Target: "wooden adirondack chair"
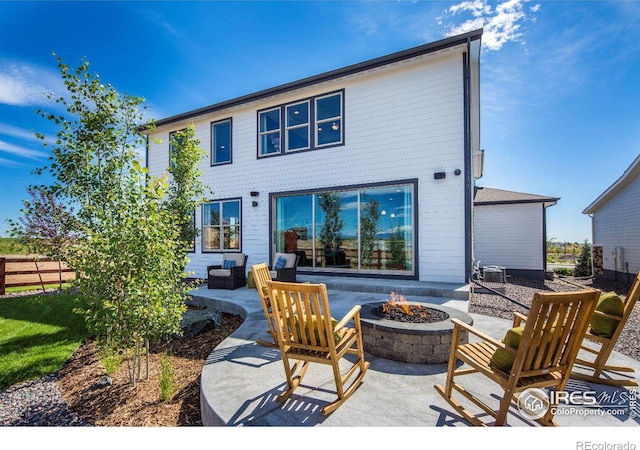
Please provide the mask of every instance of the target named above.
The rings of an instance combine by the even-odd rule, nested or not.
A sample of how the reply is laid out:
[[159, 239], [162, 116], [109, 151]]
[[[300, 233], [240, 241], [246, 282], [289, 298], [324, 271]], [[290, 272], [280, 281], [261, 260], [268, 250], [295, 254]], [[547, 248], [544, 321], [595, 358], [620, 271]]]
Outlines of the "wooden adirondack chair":
[[[476, 329], [456, 319], [452, 319], [454, 326], [451, 353], [445, 387], [436, 384], [435, 388], [453, 408], [472, 424], [480, 426], [490, 425], [453, 398], [453, 389], [495, 419], [495, 426], [504, 426], [512, 400], [516, 400], [521, 392], [529, 388], [552, 388], [558, 391], [563, 390], [568, 380], [592, 312], [599, 297], [599, 291], [591, 289], [571, 292], [539, 292], [535, 294], [528, 316], [515, 313], [512, 331], [521, 333], [519, 345], [514, 349]], [[504, 391], [497, 411], [455, 381], [458, 377], [473, 373], [484, 375], [494, 382]], [[550, 402], [545, 414], [536, 420], [545, 425], [556, 425], [553, 420], [556, 403]], [[482, 341], [466, 344], [459, 344], [460, 333], [463, 329], [477, 336]], [[511, 369], [496, 366], [496, 351], [511, 357]], [[456, 370], [456, 360], [461, 360], [464, 364]]]
[[276, 332], [274, 322], [274, 316], [272, 308], [271, 301], [269, 297], [268, 284], [272, 281], [268, 265], [265, 263], [251, 265], [251, 270], [261, 303], [268, 325], [268, 332], [272, 338], [269, 342], [258, 338], [256, 342], [261, 345], [269, 347], [277, 347], [276, 338]]
[[[322, 284], [280, 282], [272, 281], [269, 285], [269, 294], [273, 311], [275, 329], [285, 371], [288, 389], [277, 398], [280, 403], [286, 401], [300, 384], [310, 363], [319, 363], [331, 366], [336, 386], [337, 400], [325, 406], [322, 410], [323, 415], [331, 413], [353, 394], [362, 381], [370, 363], [365, 361], [360, 321], [360, 305], [354, 306], [339, 322], [331, 317], [326, 286]], [[349, 364], [349, 369], [343, 374], [340, 367], [341, 360]], [[357, 355], [354, 363], [343, 357], [347, 354]], [[353, 320], [353, 327], [346, 326]], [[291, 360], [296, 361], [292, 366]]]
[[[629, 318], [640, 296], [640, 274], [639, 272], [624, 300], [623, 312], [620, 317], [603, 313], [599, 311], [594, 311], [594, 315], [608, 318], [618, 322], [612, 335], [608, 337], [596, 335], [589, 326], [584, 339], [590, 341], [596, 345], [590, 345], [583, 341], [581, 351], [591, 354], [594, 358], [587, 359], [577, 358], [575, 369], [587, 369], [587, 373], [576, 370], [572, 373], [572, 378], [613, 386], [638, 386], [638, 381], [632, 378], [635, 369], [629, 367], [608, 365], [606, 364], [617, 342], [619, 337]], [[628, 372], [631, 376], [627, 377]], [[617, 373], [624, 372], [624, 374]]]

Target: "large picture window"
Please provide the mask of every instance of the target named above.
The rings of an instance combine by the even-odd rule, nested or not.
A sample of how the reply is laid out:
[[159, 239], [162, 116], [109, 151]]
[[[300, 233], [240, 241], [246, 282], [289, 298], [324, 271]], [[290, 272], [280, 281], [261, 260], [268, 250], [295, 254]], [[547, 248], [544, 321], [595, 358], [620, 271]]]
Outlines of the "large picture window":
[[211, 166], [232, 163], [232, 119], [227, 119], [222, 121], [211, 123]]
[[203, 226], [202, 235], [202, 252], [209, 252], [232, 251], [241, 251], [241, 199], [230, 199], [228, 200], [211, 201], [202, 205], [202, 222]]
[[258, 111], [258, 157], [271, 156], [338, 145], [342, 145], [344, 141], [344, 110], [343, 91], [341, 91], [294, 102], [260, 111]]
[[299, 267], [317, 271], [328, 271], [414, 275], [416, 238], [414, 204], [416, 183], [412, 181], [380, 185], [277, 195], [274, 196], [276, 251], [299, 254]]

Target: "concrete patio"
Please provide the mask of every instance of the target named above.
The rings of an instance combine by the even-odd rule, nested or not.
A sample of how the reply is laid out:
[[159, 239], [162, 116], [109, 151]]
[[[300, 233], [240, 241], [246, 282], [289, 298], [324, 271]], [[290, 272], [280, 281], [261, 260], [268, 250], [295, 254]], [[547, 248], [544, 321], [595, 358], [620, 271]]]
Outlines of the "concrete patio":
[[[332, 414], [325, 416], [319, 413], [323, 406], [335, 398], [333, 379], [329, 367], [312, 365], [300, 386], [288, 401], [282, 404], [276, 402], [277, 395], [284, 390], [286, 383], [279, 350], [256, 344], [256, 340], [270, 338], [266, 333], [267, 325], [255, 289], [220, 290], [203, 287], [192, 293], [194, 301], [209, 308], [240, 315], [245, 319], [243, 325], [212, 352], [203, 366], [201, 381], [201, 413], [204, 426], [366, 427], [470, 427], [434, 389], [434, 384], [444, 384], [447, 364], [412, 364], [396, 362], [366, 354], [371, 364], [362, 384], [348, 400]], [[352, 305], [387, 300], [391, 290], [403, 293], [408, 300], [442, 305], [467, 311], [468, 286], [313, 276], [299, 277], [299, 281], [327, 283], [332, 313], [336, 318], [346, 313]], [[600, 404], [596, 407], [563, 405], [556, 415], [556, 423], [566, 427], [636, 427], [640, 425], [640, 409], [635, 404], [635, 391], [570, 380], [567, 391], [595, 391]], [[475, 326], [500, 339], [510, 326], [510, 321], [471, 313]], [[488, 404], [496, 404], [501, 390], [482, 376], [474, 380], [476, 391], [485, 392]], [[514, 427], [529, 427], [537, 424], [521, 416], [514, 405], [506, 423]], [[640, 374], [640, 362], [620, 354], [613, 354], [611, 362], [632, 367]], [[621, 401], [626, 410], [613, 412], [613, 405]]]

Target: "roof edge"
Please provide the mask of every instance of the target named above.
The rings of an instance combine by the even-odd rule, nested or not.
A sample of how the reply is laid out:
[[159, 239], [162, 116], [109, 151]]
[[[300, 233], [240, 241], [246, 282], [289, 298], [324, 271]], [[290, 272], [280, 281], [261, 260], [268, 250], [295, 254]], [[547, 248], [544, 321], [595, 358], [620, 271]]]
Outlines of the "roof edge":
[[415, 57], [431, 53], [480, 39], [483, 32], [483, 28], [443, 39], [369, 60], [291, 82], [231, 99], [208, 106], [158, 120], [140, 127], [141, 131], [144, 131], [206, 114], [258, 100], [315, 84], [332, 80]]
[[599, 209], [614, 196], [631, 182], [640, 172], [640, 153], [619, 178], [612, 184], [598, 197], [581, 212], [584, 214], [592, 214]]

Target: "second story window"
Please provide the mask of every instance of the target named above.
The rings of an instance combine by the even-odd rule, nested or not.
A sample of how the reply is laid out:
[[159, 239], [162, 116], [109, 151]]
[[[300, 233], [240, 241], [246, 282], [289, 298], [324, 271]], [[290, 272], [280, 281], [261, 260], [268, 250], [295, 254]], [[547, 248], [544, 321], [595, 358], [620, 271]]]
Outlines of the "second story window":
[[286, 106], [286, 151], [291, 151], [302, 150], [310, 148], [309, 123], [309, 101], [308, 101]]
[[344, 144], [344, 90], [290, 103], [276, 107], [258, 111], [258, 157], [275, 156], [305, 150], [310, 150]]
[[213, 122], [211, 125], [211, 166], [232, 163], [232, 119], [227, 119], [217, 122]]
[[280, 145], [281, 129], [281, 120], [280, 107], [260, 112], [259, 117], [259, 138], [260, 156], [264, 156], [273, 154], [280, 153], [281, 149]]

